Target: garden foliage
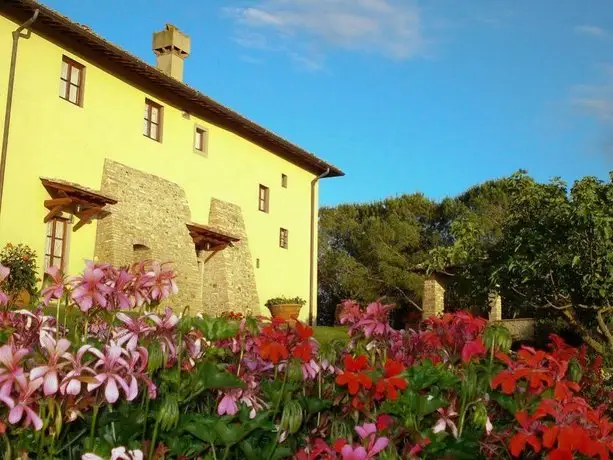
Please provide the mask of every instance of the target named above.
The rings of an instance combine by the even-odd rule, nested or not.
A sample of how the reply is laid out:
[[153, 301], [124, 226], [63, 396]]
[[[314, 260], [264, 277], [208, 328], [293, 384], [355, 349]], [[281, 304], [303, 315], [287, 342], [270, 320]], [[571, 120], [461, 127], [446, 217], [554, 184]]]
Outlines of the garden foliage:
[[418, 330], [395, 330], [388, 325], [391, 306], [376, 302], [365, 307], [345, 301], [340, 319], [348, 328], [348, 342], [317, 344], [311, 327], [230, 313], [220, 318], [179, 314], [158, 304], [171, 302], [177, 288], [171, 267], [149, 261], [124, 268], [89, 263], [81, 276], [65, 279], [57, 268], [50, 268], [42, 295], [46, 309], [13, 310], [0, 293], [2, 332], [0, 336], [0, 431], [6, 458], [18, 458], [29, 452], [30, 458], [195, 459], [338, 459], [347, 460], [411, 458], [433, 459], [518, 458], [607, 458], [613, 450], [613, 425], [591, 389], [599, 385], [601, 360], [590, 361], [585, 349], [572, 348], [554, 335], [549, 351], [526, 348], [511, 353], [509, 331], [463, 312], [425, 320]]

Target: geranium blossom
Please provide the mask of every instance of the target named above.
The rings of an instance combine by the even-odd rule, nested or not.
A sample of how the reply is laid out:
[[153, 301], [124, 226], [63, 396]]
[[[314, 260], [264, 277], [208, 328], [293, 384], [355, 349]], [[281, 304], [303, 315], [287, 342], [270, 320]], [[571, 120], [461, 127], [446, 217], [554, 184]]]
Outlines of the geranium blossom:
[[65, 290], [63, 273], [61, 271], [59, 267], [53, 265], [53, 266], [48, 267], [45, 273], [46, 277], [50, 281], [47, 285], [42, 291], [43, 303], [47, 306], [52, 299], [60, 299], [63, 295]]
[[371, 388], [373, 379], [364, 372], [368, 367], [368, 362], [365, 356], [361, 355], [354, 359], [351, 355], [346, 355], [344, 359], [345, 367], [345, 371], [336, 377], [336, 383], [341, 386], [347, 385], [350, 394], [354, 395], [359, 391], [361, 387], [367, 389]]
[[33, 407], [37, 400], [34, 395], [43, 383], [42, 377], [34, 380], [30, 380], [25, 384], [18, 384], [18, 396], [12, 399], [5, 394], [4, 385], [0, 391], [2, 394], [2, 399], [10, 408], [8, 420], [11, 424], [17, 424], [24, 418], [23, 426], [26, 427], [33, 425], [35, 430], [40, 430], [43, 425], [43, 421]]
[[128, 401], [133, 400], [137, 395], [138, 389], [128, 384], [124, 377], [129, 367], [124, 358], [127, 354], [127, 351], [112, 341], [105, 349], [105, 354], [92, 347], [89, 351], [99, 358], [94, 367], [95, 371], [99, 373], [95, 377], [96, 382], [88, 383], [87, 389], [90, 391], [94, 390], [105, 383], [105, 398], [111, 404], [116, 402], [119, 397], [119, 387], [122, 388]]
[[30, 375], [32, 379], [43, 378], [44, 384], [44, 393], [46, 396], [54, 394], [59, 390], [59, 381], [58, 374], [60, 370], [68, 364], [68, 361], [60, 362], [60, 358], [66, 358], [67, 352], [71, 345], [67, 339], [62, 338], [57, 341], [46, 333], [42, 333], [40, 337], [40, 342], [42, 349], [46, 352], [48, 361], [43, 365], [32, 369]]
[[84, 363], [83, 358], [88, 351], [92, 348], [91, 345], [86, 344], [86, 345], [81, 346], [75, 355], [68, 354], [66, 357], [71, 363], [72, 368], [65, 376], [60, 385], [60, 391], [62, 394], [77, 395], [81, 392], [83, 378], [86, 377], [92, 378], [95, 372], [89, 365], [89, 363]]
[[27, 349], [22, 348], [15, 351], [11, 345], [3, 345], [0, 349], [0, 362], [3, 366], [0, 370], [0, 383], [3, 387], [6, 386], [10, 389], [14, 383], [16, 383], [21, 386], [26, 386], [26, 377], [21, 361], [29, 352]]
[[83, 312], [87, 312], [93, 307], [99, 306], [103, 308], [107, 306], [107, 296], [112, 292], [112, 288], [106, 285], [104, 281], [105, 276], [104, 271], [93, 263], [89, 262], [82, 276], [73, 277], [72, 282], [74, 289], [71, 296]]

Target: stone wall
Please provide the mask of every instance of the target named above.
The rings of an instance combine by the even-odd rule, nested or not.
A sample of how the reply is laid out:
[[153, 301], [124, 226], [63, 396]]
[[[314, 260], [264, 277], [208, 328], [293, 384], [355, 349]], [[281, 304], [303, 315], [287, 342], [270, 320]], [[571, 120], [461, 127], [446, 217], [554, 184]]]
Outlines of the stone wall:
[[517, 318], [515, 319], [507, 319], [496, 322], [503, 325], [508, 329], [512, 336], [513, 340], [525, 340], [530, 341], [535, 338], [535, 328], [536, 320], [532, 318]]
[[181, 311], [188, 304], [193, 312], [202, 311], [202, 305], [197, 258], [192, 239], [185, 224], [191, 221], [191, 214], [185, 192], [179, 185], [161, 178], [107, 159], [104, 166], [101, 188], [102, 193], [108, 193], [117, 198], [118, 204], [108, 207], [111, 212], [109, 216], [98, 222], [96, 239], [95, 254], [99, 261], [120, 265], [130, 264], [144, 255], [156, 260], [173, 262], [176, 270], [179, 294], [170, 300], [175, 311]]
[[424, 319], [433, 316], [438, 316], [444, 312], [444, 306], [445, 288], [442, 280], [437, 275], [432, 275], [424, 279], [422, 303], [422, 316]]
[[202, 301], [206, 312], [217, 314], [227, 311], [259, 313], [259, 300], [257, 291], [252, 257], [250, 252], [246, 228], [240, 207], [234, 204], [213, 198], [210, 205], [209, 222], [210, 226], [238, 237], [240, 241], [229, 247], [217, 252], [202, 251], [199, 256], [199, 260], [202, 272]]

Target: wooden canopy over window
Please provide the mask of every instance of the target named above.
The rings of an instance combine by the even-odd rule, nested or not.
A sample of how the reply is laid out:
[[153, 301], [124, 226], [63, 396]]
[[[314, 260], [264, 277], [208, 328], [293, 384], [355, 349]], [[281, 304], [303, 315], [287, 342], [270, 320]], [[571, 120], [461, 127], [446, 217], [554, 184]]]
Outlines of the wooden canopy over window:
[[230, 246], [234, 243], [240, 241], [240, 238], [226, 233], [206, 225], [191, 223], [190, 224], [186, 224], [195, 245], [197, 251], [203, 250], [214, 251], [218, 251]]
[[117, 200], [103, 194], [80, 185], [55, 179], [41, 178], [41, 182], [49, 194], [51, 199], [44, 201], [44, 205], [49, 211], [44, 219], [45, 223], [64, 212], [72, 214], [80, 220], [73, 227], [73, 232], [75, 232], [83, 226], [96, 218], [100, 219], [108, 215], [109, 211], [105, 210], [105, 206], [116, 204]]

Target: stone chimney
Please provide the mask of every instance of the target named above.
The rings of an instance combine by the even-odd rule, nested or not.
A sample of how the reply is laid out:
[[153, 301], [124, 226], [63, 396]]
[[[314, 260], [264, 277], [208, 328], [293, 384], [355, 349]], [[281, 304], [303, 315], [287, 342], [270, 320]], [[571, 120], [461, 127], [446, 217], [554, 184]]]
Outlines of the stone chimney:
[[183, 74], [184, 60], [190, 53], [190, 38], [172, 24], [166, 24], [164, 30], [153, 33], [153, 50], [157, 58], [157, 68], [179, 81], [183, 81]]

